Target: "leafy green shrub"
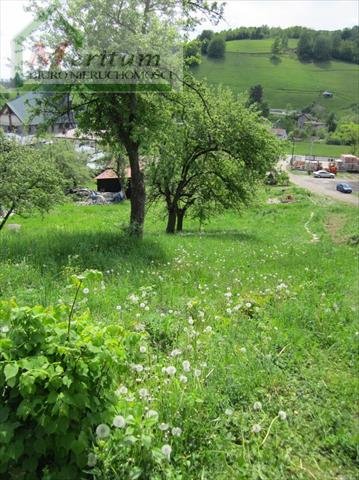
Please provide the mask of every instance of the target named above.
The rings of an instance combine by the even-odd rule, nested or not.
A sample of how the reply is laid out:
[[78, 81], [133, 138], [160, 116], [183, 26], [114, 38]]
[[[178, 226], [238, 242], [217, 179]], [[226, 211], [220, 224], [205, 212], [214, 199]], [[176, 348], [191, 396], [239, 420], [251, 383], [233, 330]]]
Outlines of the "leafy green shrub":
[[[94, 427], [113, 417], [112, 406], [115, 402], [115, 382], [121, 369], [124, 353], [121, 343], [123, 332], [121, 327], [114, 325], [106, 327], [92, 323], [89, 311], [77, 312], [75, 302], [70, 306], [63, 304], [52, 307], [18, 307], [14, 301], [0, 302], [0, 382], [2, 398], [0, 409], [0, 477], [10, 479], [33, 480], [68, 480], [81, 478], [81, 473], [88, 462], [89, 447], [92, 443]], [[87, 282], [96, 278], [98, 272], [91, 271], [83, 276], [72, 276], [73, 285], [76, 289], [75, 300], [88, 293]]]
[[285, 171], [273, 169], [273, 170], [268, 173], [266, 177], [265, 182], [266, 185], [279, 186], [288, 186], [289, 184], [289, 177], [287, 173]]

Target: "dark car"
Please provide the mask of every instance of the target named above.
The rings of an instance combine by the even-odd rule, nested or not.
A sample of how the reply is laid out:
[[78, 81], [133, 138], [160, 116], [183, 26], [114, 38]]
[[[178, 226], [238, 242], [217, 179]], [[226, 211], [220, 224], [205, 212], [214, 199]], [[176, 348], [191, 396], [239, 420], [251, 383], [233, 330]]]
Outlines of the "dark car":
[[352, 193], [352, 187], [347, 183], [338, 183], [336, 186], [336, 190], [337, 190], [343, 193]]

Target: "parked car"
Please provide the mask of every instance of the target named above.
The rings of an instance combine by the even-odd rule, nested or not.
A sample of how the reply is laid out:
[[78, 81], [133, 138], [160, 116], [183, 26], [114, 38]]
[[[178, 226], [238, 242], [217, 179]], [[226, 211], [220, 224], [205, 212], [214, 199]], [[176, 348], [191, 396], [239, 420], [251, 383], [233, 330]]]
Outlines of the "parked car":
[[347, 183], [338, 183], [336, 186], [336, 190], [341, 192], [344, 193], [352, 193], [352, 187]]
[[319, 170], [312, 173], [315, 178], [331, 178], [331, 179], [335, 178], [335, 174], [332, 173], [325, 170]]

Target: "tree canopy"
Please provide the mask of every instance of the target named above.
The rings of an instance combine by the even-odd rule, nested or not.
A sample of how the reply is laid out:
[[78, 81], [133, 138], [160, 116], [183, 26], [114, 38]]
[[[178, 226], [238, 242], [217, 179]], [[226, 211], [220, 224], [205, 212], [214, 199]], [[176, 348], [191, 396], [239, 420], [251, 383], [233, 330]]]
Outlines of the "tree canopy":
[[156, 147], [153, 151], [146, 170], [149, 186], [149, 200], [161, 199], [165, 201], [168, 219], [166, 231], [173, 234], [177, 226], [178, 231], [182, 230], [184, 216], [189, 212], [198, 217], [202, 218], [226, 208], [237, 208], [249, 201], [257, 184], [277, 161], [280, 155], [280, 145], [270, 132], [268, 124], [255, 111], [246, 109], [241, 100], [235, 97], [231, 90], [221, 89], [217, 90], [199, 84], [192, 79], [192, 83], [201, 94], [200, 96], [192, 89], [187, 87], [181, 95], [171, 95], [171, 101], [163, 105], [163, 117], [167, 127], [158, 134]]
[[213, 39], [209, 42], [207, 52], [208, 53], [208, 57], [215, 58], [223, 58], [225, 55], [225, 40], [220, 36], [217, 35], [212, 38]]
[[[107, 51], [126, 51], [127, 46], [148, 51], [149, 46], [171, 46], [171, 49], [184, 40], [180, 35], [181, 29], [187, 31], [201, 21], [204, 16], [212, 20], [219, 19], [223, 10], [222, 5], [217, 2], [181, 0], [115, 0], [111, 2], [100, 0], [87, 1], [83, 0], [69, 0], [57, 5], [46, 25], [47, 39], [50, 45], [55, 45], [65, 40], [75, 47], [79, 44], [90, 52], [100, 53], [105, 46]], [[140, 93], [134, 88], [121, 91], [94, 93], [80, 85], [71, 92], [72, 107], [76, 112], [76, 118], [80, 129], [85, 132], [94, 134], [109, 145], [123, 144], [131, 170], [131, 199], [130, 230], [134, 235], [142, 236], [145, 213], [145, 188], [143, 176], [140, 166], [140, 155], [145, 154], [155, 136], [160, 123], [161, 113], [158, 106], [159, 93]], [[71, 59], [71, 50], [67, 61], [76, 60], [76, 56]]]
[[0, 221], [0, 230], [2, 229], [12, 213], [22, 214], [26, 214], [36, 210], [42, 212], [46, 212], [54, 205], [63, 199], [63, 190], [64, 184], [62, 175], [50, 158], [39, 150], [33, 147], [19, 145], [14, 142], [7, 140], [1, 133], [0, 138], [0, 208], [3, 212], [3, 217]]

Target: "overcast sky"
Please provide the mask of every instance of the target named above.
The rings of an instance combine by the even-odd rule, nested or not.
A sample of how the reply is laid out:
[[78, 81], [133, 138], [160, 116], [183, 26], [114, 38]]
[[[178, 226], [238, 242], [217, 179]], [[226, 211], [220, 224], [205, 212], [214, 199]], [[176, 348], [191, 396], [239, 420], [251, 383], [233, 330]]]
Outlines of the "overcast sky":
[[[218, 26], [214, 27], [210, 23], [201, 25], [199, 31], [205, 28], [220, 30], [242, 26], [259, 26], [264, 24], [284, 27], [296, 25], [300, 25], [318, 29], [324, 29], [333, 30], [353, 26], [359, 23], [359, 12], [358, 1], [354, 0], [228, 0], [225, 10], [226, 21], [222, 21]], [[9, 76], [8, 58], [10, 57], [10, 43], [12, 38], [31, 22], [31, 14], [24, 12], [24, 7], [28, 4], [28, 0], [0, 0], [0, 78], [4, 78]]]

